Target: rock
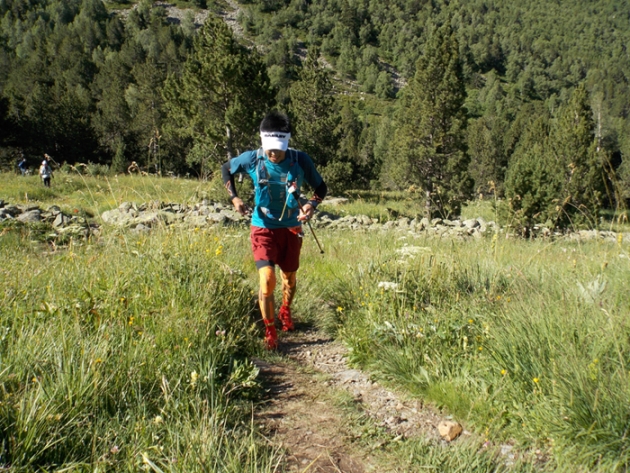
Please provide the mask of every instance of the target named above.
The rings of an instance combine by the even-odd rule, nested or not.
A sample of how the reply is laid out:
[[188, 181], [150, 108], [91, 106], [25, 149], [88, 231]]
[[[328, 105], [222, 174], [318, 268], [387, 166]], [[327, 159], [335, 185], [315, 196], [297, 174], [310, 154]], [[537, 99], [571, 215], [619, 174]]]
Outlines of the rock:
[[61, 209], [60, 207], [56, 205], [51, 205], [47, 210], [47, 212], [54, 216], [56, 216], [60, 214], [61, 213]]
[[478, 227], [480, 226], [480, 222], [476, 219], [467, 219], [462, 222], [465, 227], [469, 229], [473, 229]]
[[8, 206], [7, 206], [3, 209], [4, 213], [10, 215], [11, 217], [15, 217], [21, 213], [20, 209], [16, 206], [14, 205], [10, 205]]
[[114, 209], [112, 210], [103, 212], [101, 216], [104, 223], [113, 224], [121, 226], [125, 226], [131, 223], [133, 219], [133, 215], [126, 212], [122, 212], [118, 209]]
[[222, 213], [218, 213], [214, 212], [216, 213], [210, 213], [207, 215], [205, 217], [208, 222], [217, 223], [222, 224], [227, 221], [228, 217]]
[[118, 215], [120, 215], [120, 211], [116, 209], [117, 210], [112, 210], [103, 212], [101, 216], [103, 222], [108, 223], [115, 223], [118, 218]]
[[32, 211], [33, 210], [40, 210], [39, 206], [35, 204], [21, 204], [16, 206], [19, 210], [19, 211], [23, 213]]
[[170, 225], [178, 221], [182, 221], [184, 217], [183, 214], [176, 213], [169, 211], [160, 210], [158, 213], [159, 217], [166, 225]]
[[343, 371], [336, 374], [335, 378], [342, 383], [356, 382], [360, 381], [362, 377], [362, 373], [360, 371], [353, 369], [348, 369], [350, 370]]
[[242, 215], [235, 211], [231, 210], [225, 210], [221, 211], [221, 214], [224, 215], [226, 219], [231, 221], [234, 222], [238, 222], [244, 220], [245, 216], [244, 218]]
[[142, 223], [139, 223], [132, 231], [135, 233], [147, 233], [152, 229]]
[[439, 224], [434, 227], [435, 228], [435, 232], [439, 235], [442, 235], [448, 232], [449, 229], [450, 228], [444, 225]]
[[207, 223], [206, 216], [195, 216], [191, 215], [184, 220], [186, 224], [187, 225], [191, 227], [203, 227], [207, 225]]
[[361, 215], [357, 217], [357, 221], [361, 223], [363, 225], [371, 225], [372, 223], [372, 219], [367, 216], [363, 215]]
[[462, 426], [458, 422], [452, 421], [441, 421], [437, 427], [440, 434], [445, 440], [450, 442], [459, 436], [462, 432]]
[[384, 229], [389, 229], [393, 228], [396, 224], [396, 222], [391, 220], [384, 223], [382, 227]]
[[135, 219], [138, 224], [142, 224], [146, 226], [151, 227], [156, 224], [159, 220], [159, 216], [158, 212], [154, 211], [146, 211], [148, 212], [143, 212]]
[[17, 220], [26, 223], [35, 223], [41, 221], [41, 210], [37, 209], [35, 209], [24, 212], [17, 217]]
[[73, 224], [62, 228], [58, 228], [57, 231], [59, 234], [68, 235], [79, 238], [87, 238], [90, 233], [90, 228], [83, 225]]
[[396, 226], [403, 228], [405, 228], [409, 227], [409, 225], [410, 219], [406, 217], [400, 217], [396, 222]]
[[63, 213], [59, 212], [56, 216], [55, 220], [52, 222], [53, 227], [62, 227], [66, 225], [67, 225], [70, 220], [68, 217], [63, 214]]
[[347, 203], [349, 199], [345, 198], [326, 198], [324, 202], [326, 205], [335, 206], [341, 205]]
[[118, 208], [121, 212], [127, 212], [136, 206], [134, 204], [130, 202], [124, 202], [120, 204]]

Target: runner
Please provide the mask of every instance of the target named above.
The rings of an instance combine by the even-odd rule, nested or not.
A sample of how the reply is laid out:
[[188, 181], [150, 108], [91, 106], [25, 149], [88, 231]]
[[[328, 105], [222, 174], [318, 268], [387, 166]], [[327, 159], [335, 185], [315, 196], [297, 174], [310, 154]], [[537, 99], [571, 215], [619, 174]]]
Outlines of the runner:
[[[266, 348], [277, 349], [277, 335], [274, 323], [275, 307], [273, 294], [276, 284], [275, 265], [279, 265], [282, 283], [282, 304], [278, 314], [284, 332], [294, 330], [290, 307], [296, 292], [296, 280], [303, 235], [301, 223], [310, 219], [316, 207], [327, 194], [327, 186], [316, 169], [311, 158], [305, 153], [288, 147], [291, 131], [291, 123], [286, 115], [273, 110], [261, 121], [260, 130], [262, 145], [260, 149], [247, 151], [225, 163], [222, 168], [223, 180], [236, 210], [244, 216], [248, 210], [236, 192], [234, 174], [247, 173], [252, 178], [255, 188], [255, 206], [252, 212], [251, 231], [250, 237], [256, 266], [259, 274], [259, 304], [266, 330], [265, 337]], [[314, 196], [301, 207], [298, 200], [301, 186], [305, 180], [314, 190]]]

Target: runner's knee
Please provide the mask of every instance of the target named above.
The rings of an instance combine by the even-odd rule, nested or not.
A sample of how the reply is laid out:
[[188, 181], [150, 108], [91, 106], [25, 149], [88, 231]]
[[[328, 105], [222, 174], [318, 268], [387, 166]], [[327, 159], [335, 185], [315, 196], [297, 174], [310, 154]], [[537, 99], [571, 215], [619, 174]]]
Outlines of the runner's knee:
[[296, 276], [297, 272], [293, 271], [295, 272], [281, 272], [282, 279], [283, 285], [292, 288], [296, 286]]
[[259, 269], [259, 275], [261, 295], [265, 297], [272, 295], [276, 285], [276, 280], [275, 271], [273, 266], [266, 266]]

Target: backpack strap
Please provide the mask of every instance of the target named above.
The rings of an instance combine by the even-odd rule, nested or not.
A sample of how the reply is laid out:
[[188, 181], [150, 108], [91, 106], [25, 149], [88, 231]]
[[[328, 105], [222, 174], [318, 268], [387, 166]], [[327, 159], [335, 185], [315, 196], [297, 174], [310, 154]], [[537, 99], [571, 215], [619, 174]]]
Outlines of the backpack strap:
[[267, 185], [269, 180], [269, 176], [264, 162], [265, 156], [264, 150], [260, 147], [257, 152], [256, 164], [257, 184], [258, 186], [263, 185]]

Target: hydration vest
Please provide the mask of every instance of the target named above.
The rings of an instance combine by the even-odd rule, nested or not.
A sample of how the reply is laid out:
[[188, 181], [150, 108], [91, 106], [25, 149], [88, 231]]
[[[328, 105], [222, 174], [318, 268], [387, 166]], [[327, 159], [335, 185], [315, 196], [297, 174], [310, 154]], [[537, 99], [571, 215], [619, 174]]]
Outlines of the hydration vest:
[[[301, 169], [298, 163], [297, 152], [293, 149], [289, 148], [285, 159], [289, 159], [290, 165], [287, 177], [286, 182], [271, 180], [265, 164], [265, 155], [264, 151], [261, 147], [257, 153], [256, 168], [255, 191], [255, 202], [259, 212], [270, 219], [279, 220], [281, 216], [283, 218], [289, 219], [298, 211], [299, 205], [297, 199], [299, 196], [298, 177], [299, 179]], [[279, 195], [284, 209], [284, 215], [273, 215], [269, 208], [273, 198], [270, 190], [270, 186], [282, 186], [285, 190]]]

